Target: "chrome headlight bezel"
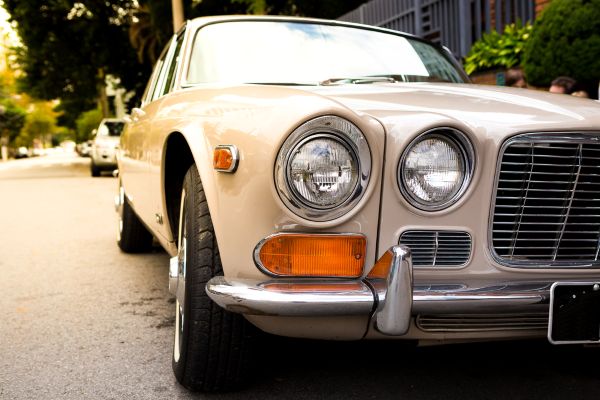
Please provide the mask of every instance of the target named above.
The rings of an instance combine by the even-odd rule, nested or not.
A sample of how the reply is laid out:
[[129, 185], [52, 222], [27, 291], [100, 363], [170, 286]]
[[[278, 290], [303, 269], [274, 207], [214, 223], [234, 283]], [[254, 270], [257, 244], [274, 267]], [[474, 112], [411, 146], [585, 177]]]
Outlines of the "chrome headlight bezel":
[[[441, 127], [429, 130], [419, 135], [410, 142], [403, 152], [398, 165], [396, 174], [398, 185], [403, 196], [412, 206], [420, 210], [427, 211], [440, 211], [450, 207], [460, 200], [468, 188], [474, 172], [475, 164], [475, 154], [473, 146], [468, 137], [462, 132], [457, 129], [448, 127]], [[449, 198], [441, 202], [434, 203], [425, 201], [417, 196], [408, 187], [405, 181], [403, 172], [407, 156], [415, 146], [425, 140], [431, 138], [437, 138], [448, 141], [458, 149], [462, 157], [464, 167], [463, 174], [463, 179], [458, 190]]]
[[[350, 212], [361, 199], [367, 187], [371, 173], [371, 153], [365, 137], [357, 126], [343, 118], [335, 116], [324, 116], [315, 118], [304, 123], [294, 130], [284, 142], [278, 153], [274, 170], [275, 185], [278, 193], [285, 206], [296, 215], [308, 220], [321, 222], [334, 220]], [[290, 180], [290, 162], [295, 151], [304, 144], [317, 138], [323, 138], [336, 141], [347, 149], [357, 165], [358, 180], [345, 198], [337, 204], [326, 207], [310, 203], [299, 195]]]

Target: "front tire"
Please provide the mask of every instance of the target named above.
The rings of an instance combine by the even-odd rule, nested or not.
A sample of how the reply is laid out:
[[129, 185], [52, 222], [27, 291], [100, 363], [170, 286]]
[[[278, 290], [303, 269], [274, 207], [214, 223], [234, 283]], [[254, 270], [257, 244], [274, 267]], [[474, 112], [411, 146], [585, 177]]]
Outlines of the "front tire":
[[203, 187], [196, 167], [194, 164], [188, 171], [184, 179], [180, 205], [178, 239], [179, 273], [176, 300], [175, 336], [172, 366], [177, 380], [188, 389], [209, 392], [227, 391], [237, 388], [243, 384], [247, 377], [254, 328], [240, 315], [225, 311], [212, 301], [206, 293], [205, 287], [209, 279], [223, 273], [219, 251]]

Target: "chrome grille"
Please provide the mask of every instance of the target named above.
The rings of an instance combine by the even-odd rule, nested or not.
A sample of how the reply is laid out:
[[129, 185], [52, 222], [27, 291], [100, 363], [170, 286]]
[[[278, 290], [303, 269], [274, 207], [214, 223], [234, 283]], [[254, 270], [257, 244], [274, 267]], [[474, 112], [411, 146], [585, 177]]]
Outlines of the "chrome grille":
[[504, 331], [527, 330], [547, 330], [548, 324], [548, 313], [532, 313], [530, 314], [495, 314], [491, 315], [477, 314], [421, 315], [417, 316], [416, 324], [419, 329], [429, 332], [459, 332]]
[[584, 267], [599, 266], [600, 220], [600, 136], [588, 134], [572, 134], [567, 137], [544, 134], [530, 134], [516, 137], [505, 144], [501, 152], [492, 222], [492, 247], [499, 259], [509, 265], [531, 266]]
[[462, 266], [466, 264], [470, 257], [471, 251], [471, 238], [468, 233], [459, 231], [442, 231], [413, 230], [402, 233], [399, 244], [410, 247], [412, 256], [413, 265], [416, 267], [453, 267]]

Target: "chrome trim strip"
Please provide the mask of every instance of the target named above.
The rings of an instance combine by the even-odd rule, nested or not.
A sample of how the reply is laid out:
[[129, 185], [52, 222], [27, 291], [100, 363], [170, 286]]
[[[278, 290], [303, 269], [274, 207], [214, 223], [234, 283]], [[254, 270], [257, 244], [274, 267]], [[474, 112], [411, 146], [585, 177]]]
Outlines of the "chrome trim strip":
[[350, 236], [361, 237], [366, 239], [365, 235], [356, 233], [321, 233], [315, 234], [295, 232], [279, 232], [270, 235], [261, 240], [256, 246], [253, 252], [253, 259], [256, 266], [261, 272], [268, 276], [278, 278], [283, 277], [297, 279], [333, 279], [337, 280], [344, 279], [358, 279], [364, 272], [364, 258], [363, 263], [362, 271], [360, 276], [349, 276], [345, 277], [341, 276], [329, 277], [301, 276], [293, 276], [278, 274], [276, 274], [267, 269], [262, 263], [260, 259], [260, 251], [267, 241], [278, 236], [308, 235], [321, 236]]
[[380, 332], [386, 335], [398, 336], [406, 334], [410, 326], [413, 298], [413, 280], [412, 271], [411, 252], [409, 248], [405, 246], [394, 246], [387, 251], [391, 256], [391, 260], [388, 275], [386, 281], [386, 295], [384, 299], [379, 299], [379, 303], [374, 314], [375, 327]]
[[[279, 151], [274, 168], [274, 174], [275, 186], [282, 201], [293, 213], [308, 220], [321, 222], [333, 220], [351, 212], [362, 197], [369, 183], [372, 165], [371, 152], [365, 137], [358, 127], [346, 119], [332, 115], [328, 115], [312, 119], [304, 123], [294, 130], [285, 141]], [[356, 185], [349, 196], [337, 206], [326, 208], [317, 208], [309, 205], [297, 196], [289, 183], [287, 167], [292, 151], [303, 141], [318, 135], [324, 135], [332, 137], [346, 145], [354, 154], [358, 168], [358, 180]]]
[[[457, 202], [464, 194], [468, 189], [474, 173], [476, 161], [476, 157], [473, 145], [467, 135], [457, 129], [450, 127], [436, 127], [420, 134], [411, 141], [406, 147], [403, 152], [396, 169], [396, 180], [402, 194], [409, 204], [418, 209], [426, 211], [439, 211], [448, 208]], [[405, 160], [410, 150], [417, 144], [429, 136], [434, 137], [440, 137], [452, 140], [458, 147], [461, 151], [465, 165], [465, 175], [460, 188], [452, 197], [445, 202], [433, 205], [416, 198], [404, 183], [402, 172]]]
[[[600, 144], [600, 132], [596, 131], [581, 131], [577, 132], [553, 132], [531, 133], [521, 133], [506, 139], [499, 150], [496, 162], [496, 168], [489, 213], [488, 230], [488, 249], [494, 261], [500, 265], [512, 268], [551, 269], [569, 268], [570, 269], [585, 269], [600, 268], [599, 262], [564, 262], [550, 263], [542, 261], [532, 260], [511, 261], [503, 258], [496, 253], [493, 243], [493, 229], [494, 213], [496, 205], [497, 194], [503, 156], [507, 148], [511, 145], [517, 143], [533, 143], [537, 142], [550, 143], [582, 143]], [[556, 173], [556, 175], [572, 175], [572, 173]]]
[[[262, 280], [238, 278], [228, 278], [220, 276], [211, 279], [206, 286], [207, 293], [218, 305], [229, 311], [252, 315], [296, 316], [337, 315], [370, 315], [375, 305], [386, 300], [386, 280], [368, 281], [377, 293], [377, 299], [367, 284], [360, 280], [351, 280], [337, 281], [333, 280], [281, 279]], [[531, 312], [547, 312], [550, 298], [550, 288], [554, 281], [541, 282], [512, 282], [496, 285], [482, 285], [469, 287], [462, 285], [437, 283], [432, 285], [416, 284], [413, 289], [412, 314], [502, 313]], [[308, 291], [303, 291], [293, 286], [303, 287], [309, 288], [311, 284], [314, 289]], [[347, 289], [339, 285], [348, 285]], [[281, 287], [287, 285], [287, 290]]]
[[237, 169], [239, 162], [240, 158], [239, 156], [239, 152], [236, 146], [234, 145], [217, 145], [214, 149], [215, 151], [221, 149], [229, 150], [231, 152], [233, 160], [232, 166], [230, 168], [226, 169], [215, 168], [215, 170], [219, 172], [230, 173], [234, 173]]
[[[264, 282], [244, 279], [231, 279], [221, 276], [213, 277], [207, 284], [206, 291], [210, 298], [226, 310], [233, 312], [252, 315], [299, 316], [367, 315], [371, 313], [374, 302], [373, 294], [369, 286], [359, 280], [342, 282], [330, 281], [304, 281], [274, 280]], [[302, 290], [303, 284], [309, 291]]]

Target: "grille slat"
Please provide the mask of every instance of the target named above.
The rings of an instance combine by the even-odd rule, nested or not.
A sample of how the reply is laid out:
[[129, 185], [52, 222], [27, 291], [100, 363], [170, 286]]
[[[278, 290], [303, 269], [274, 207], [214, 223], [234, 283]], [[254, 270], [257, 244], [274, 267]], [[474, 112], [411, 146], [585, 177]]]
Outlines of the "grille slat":
[[420, 330], [432, 332], [458, 332], [481, 331], [542, 330], [546, 330], [548, 325], [548, 314], [524, 314], [514, 315], [510, 314], [480, 315], [477, 314], [473, 315], [468, 314], [464, 315], [459, 314], [439, 315], [421, 315], [417, 316], [416, 323]]
[[436, 267], [440, 266], [449, 267], [459, 267], [465, 265], [470, 257], [472, 245], [470, 236], [467, 232], [449, 231], [405, 231], [400, 238], [400, 244], [405, 245], [411, 248], [413, 264], [416, 267]]
[[600, 182], [600, 143], [597, 136], [589, 134], [570, 134], [564, 139], [546, 134], [529, 134], [517, 137], [504, 146], [500, 156], [498, 177], [496, 183], [496, 194], [491, 224], [493, 249], [498, 257], [510, 265], [528, 266], [545, 265], [561, 267], [600, 267], [598, 259], [600, 240]]

